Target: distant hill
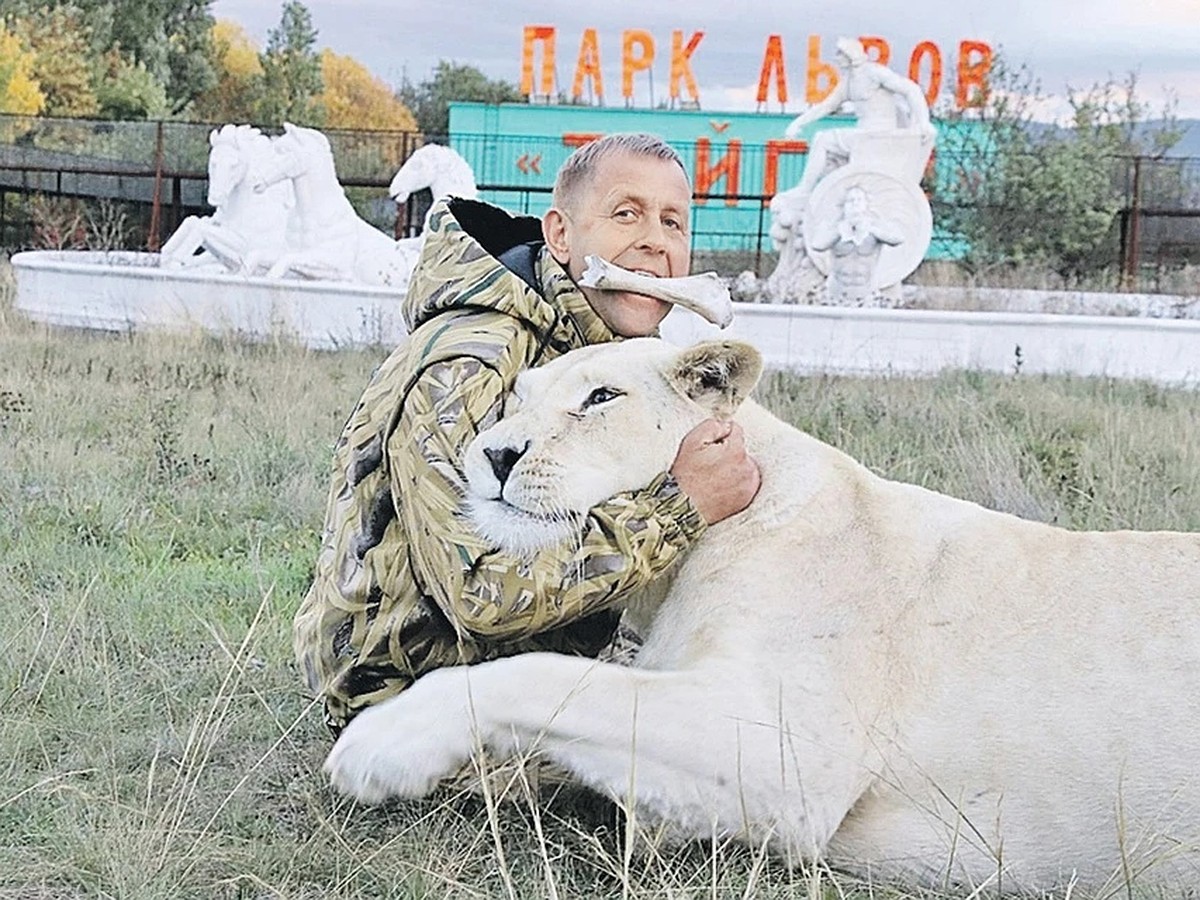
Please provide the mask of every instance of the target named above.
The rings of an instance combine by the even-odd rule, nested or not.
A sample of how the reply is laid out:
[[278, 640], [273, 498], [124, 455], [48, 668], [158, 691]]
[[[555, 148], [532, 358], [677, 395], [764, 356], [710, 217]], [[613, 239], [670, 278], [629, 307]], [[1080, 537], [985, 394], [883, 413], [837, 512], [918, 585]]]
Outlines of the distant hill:
[[[1169, 151], [1168, 155], [1172, 157], [1187, 157], [1200, 158], [1200, 119], [1180, 119], [1177, 124], [1181, 129], [1185, 129], [1184, 135], [1178, 144]], [[1156, 123], [1148, 123], [1149, 128]]]
[[[1178, 119], [1175, 124], [1183, 133], [1179, 142], [1167, 152], [1166, 156], [1173, 158], [1200, 158], [1200, 119]], [[1033, 134], [1040, 136], [1049, 133], [1054, 134], [1060, 131], [1061, 126], [1035, 121], [1029, 124]], [[1141, 124], [1137, 129], [1139, 134], [1148, 134], [1162, 128], [1163, 120], [1151, 120]]]
[[[1179, 142], [1166, 153], [1166, 157], [1177, 158], [1195, 157], [1200, 159], [1200, 119], [1179, 119], [1174, 123], [1183, 133]], [[1163, 120], [1151, 120], [1141, 124], [1137, 129], [1139, 134], [1151, 133], [1162, 128]]]

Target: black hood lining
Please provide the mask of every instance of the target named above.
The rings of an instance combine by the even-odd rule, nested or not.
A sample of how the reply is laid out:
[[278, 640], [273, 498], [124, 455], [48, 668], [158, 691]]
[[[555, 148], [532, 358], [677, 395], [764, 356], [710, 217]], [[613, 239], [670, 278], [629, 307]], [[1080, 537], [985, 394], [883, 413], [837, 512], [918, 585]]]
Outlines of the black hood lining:
[[514, 246], [542, 240], [541, 222], [539, 218], [524, 215], [515, 216], [494, 205], [481, 201], [458, 198], [453, 198], [448, 201], [449, 210], [465, 232], [473, 238], [490, 256], [499, 257]]

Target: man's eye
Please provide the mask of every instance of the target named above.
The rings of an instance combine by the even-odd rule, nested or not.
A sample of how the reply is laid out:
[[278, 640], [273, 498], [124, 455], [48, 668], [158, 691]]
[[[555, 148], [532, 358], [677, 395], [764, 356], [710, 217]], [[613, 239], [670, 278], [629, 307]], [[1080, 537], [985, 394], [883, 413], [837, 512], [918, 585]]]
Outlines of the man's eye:
[[628, 221], [633, 219], [637, 216], [634, 210], [627, 208], [623, 208], [618, 210], [613, 214], [614, 218], [624, 221]]
[[593, 390], [584, 401], [581, 408], [585, 409], [605, 403], [609, 402], [621, 396], [621, 392], [608, 387], [600, 387]]
[[681, 220], [669, 217], [663, 220], [663, 223], [669, 228], [676, 230], [682, 230], [683, 226]]

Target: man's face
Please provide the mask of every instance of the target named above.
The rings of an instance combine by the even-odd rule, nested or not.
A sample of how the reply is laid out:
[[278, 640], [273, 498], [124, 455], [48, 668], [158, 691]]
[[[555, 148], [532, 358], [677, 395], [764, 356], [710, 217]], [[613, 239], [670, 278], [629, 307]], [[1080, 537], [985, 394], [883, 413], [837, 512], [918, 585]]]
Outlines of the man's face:
[[[627, 269], [658, 277], [677, 277], [687, 275], [690, 261], [690, 240], [688, 232], [691, 192], [685, 174], [677, 163], [653, 157], [621, 153], [603, 159], [596, 165], [590, 182], [580, 186], [567, 209], [551, 209], [543, 220], [548, 248], [577, 283], [586, 266], [585, 257], [592, 254]], [[670, 310], [670, 304], [638, 294], [597, 290], [585, 287], [580, 289], [598, 314], [615, 333], [626, 337], [651, 334]]]

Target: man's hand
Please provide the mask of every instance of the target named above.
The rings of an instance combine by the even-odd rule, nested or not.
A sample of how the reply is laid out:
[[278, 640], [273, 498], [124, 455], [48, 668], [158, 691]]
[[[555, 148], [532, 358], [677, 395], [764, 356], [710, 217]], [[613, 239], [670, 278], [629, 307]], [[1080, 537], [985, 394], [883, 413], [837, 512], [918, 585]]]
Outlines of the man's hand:
[[709, 419], [698, 425], [682, 440], [670, 473], [708, 524], [713, 524], [744, 510], [756, 495], [761, 481], [758, 465], [745, 451], [743, 431], [736, 423]]

